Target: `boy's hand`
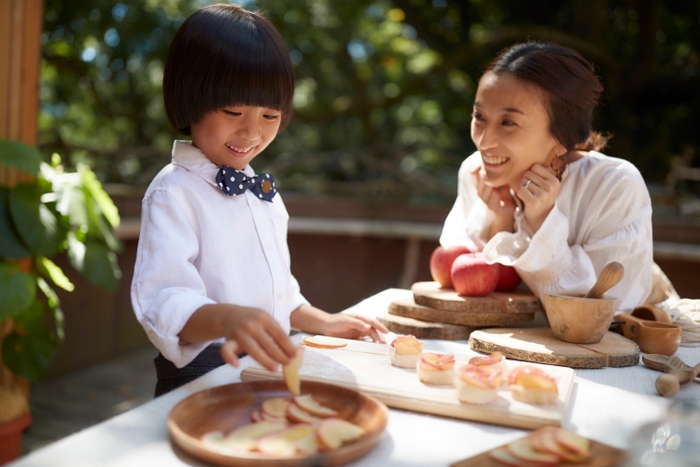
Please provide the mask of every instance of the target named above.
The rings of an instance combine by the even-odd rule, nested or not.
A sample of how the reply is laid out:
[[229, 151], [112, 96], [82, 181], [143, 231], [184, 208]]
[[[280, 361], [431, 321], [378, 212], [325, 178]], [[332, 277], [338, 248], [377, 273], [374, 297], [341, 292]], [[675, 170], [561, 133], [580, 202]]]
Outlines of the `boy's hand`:
[[237, 354], [245, 352], [264, 367], [271, 371], [277, 371], [278, 364], [286, 365], [296, 353], [296, 349], [290, 338], [270, 315], [256, 308], [238, 307], [228, 313], [223, 323], [224, 333], [227, 341], [221, 348], [221, 353], [223, 360], [237, 367], [239, 362]]
[[355, 315], [339, 313], [337, 314], [328, 314], [323, 334], [329, 336], [353, 339], [361, 339], [368, 336], [373, 342], [386, 343], [383, 334], [388, 333], [388, 329], [381, 323], [373, 319], [359, 315]]

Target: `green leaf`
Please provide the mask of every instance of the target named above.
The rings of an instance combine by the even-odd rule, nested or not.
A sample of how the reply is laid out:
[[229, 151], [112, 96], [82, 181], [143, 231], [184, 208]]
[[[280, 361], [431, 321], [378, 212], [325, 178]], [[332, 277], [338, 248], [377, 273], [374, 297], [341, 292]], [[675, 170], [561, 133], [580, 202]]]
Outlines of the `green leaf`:
[[9, 206], [13, 221], [24, 242], [29, 248], [33, 255], [53, 256], [58, 253], [63, 239], [62, 229], [57, 218], [57, 213], [52, 212], [48, 207], [40, 202], [41, 190], [36, 184], [24, 183], [17, 186], [10, 191]]
[[123, 247], [121, 241], [119, 240], [110, 224], [108, 224], [103, 218], [99, 218], [99, 229], [101, 236], [104, 240], [108, 248], [118, 253], [121, 252]]
[[19, 267], [13, 264], [0, 263], [0, 321], [15, 317], [29, 306], [35, 298], [36, 290], [34, 280], [31, 274], [24, 273], [20, 271]]
[[37, 277], [37, 284], [46, 297], [49, 308], [52, 311], [56, 337], [57, 337], [59, 343], [63, 341], [64, 339], [65, 318], [61, 308], [60, 307], [60, 300], [56, 293], [44, 279], [40, 277]]
[[72, 292], [75, 288], [74, 284], [70, 280], [64, 273], [62, 269], [51, 260], [45, 257], [38, 257], [36, 261], [36, 265], [39, 272], [51, 279], [55, 285], [67, 291]]
[[33, 176], [38, 175], [41, 161], [41, 156], [37, 149], [20, 142], [12, 140], [0, 140], [0, 166], [12, 168]]
[[7, 368], [12, 372], [31, 381], [37, 382], [48, 369], [53, 359], [57, 346], [57, 341], [46, 325], [44, 314], [44, 307], [41, 301], [35, 300], [30, 307], [15, 320], [16, 330], [5, 337], [2, 348], [2, 359]]
[[79, 170], [81, 174], [83, 183], [88, 195], [92, 197], [106, 219], [112, 227], [117, 227], [120, 222], [120, 217], [116, 206], [108, 194], [104, 190], [101, 184], [94, 174], [94, 172], [85, 166], [80, 166]]
[[9, 208], [9, 195], [10, 191], [7, 187], [0, 186], [0, 257], [16, 259], [22, 258], [30, 256], [30, 252], [22, 242], [20, 237], [14, 225]]
[[85, 252], [82, 273], [90, 282], [110, 290], [116, 290], [119, 284], [121, 273], [118, 263], [116, 254], [108, 249], [105, 245], [94, 240], [88, 239], [85, 245]]

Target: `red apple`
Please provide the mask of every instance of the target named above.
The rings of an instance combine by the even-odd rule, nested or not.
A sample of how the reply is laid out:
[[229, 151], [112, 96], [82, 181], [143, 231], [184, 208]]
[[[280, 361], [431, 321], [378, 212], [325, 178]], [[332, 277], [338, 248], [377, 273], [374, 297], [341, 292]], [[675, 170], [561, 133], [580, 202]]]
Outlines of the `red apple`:
[[488, 264], [482, 257], [472, 254], [463, 254], [455, 259], [451, 271], [452, 285], [460, 295], [469, 296], [486, 296], [493, 292], [496, 288], [499, 278], [499, 269], [497, 264]]
[[508, 266], [498, 263], [497, 262], [499, 270], [499, 278], [498, 283], [495, 290], [499, 292], [509, 292], [514, 290], [521, 283], [521, 279], [516, 270], [512, 266]]
[[433, 252], [430, 259], [430, 270], [432, 278], [444, 287], [452, 287], [451, 270], [454, 261], [458, 256], [471, 252], [466, 246], [452, 246], [448, 247], [438, 246]]

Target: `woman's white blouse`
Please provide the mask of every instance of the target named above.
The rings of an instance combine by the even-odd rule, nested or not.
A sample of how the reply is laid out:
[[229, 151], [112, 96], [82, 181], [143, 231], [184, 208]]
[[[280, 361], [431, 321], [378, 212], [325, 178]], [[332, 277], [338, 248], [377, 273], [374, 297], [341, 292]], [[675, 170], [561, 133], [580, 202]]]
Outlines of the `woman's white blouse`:
[[592, 287], [599, 273], [608, 262], [618, 261], [625, 267], [625, 273], [622, 281], [605, 294], [618, 298], [617, 311], [629, 311], [643, 303], [651, 291], [653, 256], [653, 247], [650, 197], [644, 181], [636, 167], [627, 161], [591, 151], [587, 156], [568, 164], [564, 173], [556, 203], [540, 229], [533, 235], [520, 209], [516, 209], [514, 233], [500, 232], [488, 241], [489, 228], [493, 221], [493, 215], [478, 196], [470, 173], [481, 164], [480, 154], [476, 152], [464, 161], [459, 172], [458, 197], [445, 222], [440, 242], [443, 246], [464, 245], [474, 251], [483, 251], [485, 260], [513, 266], [535, 295], [541, 297], [546, 293], [585, 293]]
[[[279, 193], [269, 202], [259, 200], [249, 191], [234, 197], [223, 194], [214, 180], [219, 168], [188, 141], [176, 141], [173, 148], [172, 163], [162, 169], [149, 186], [142, 203], [142, 221], [131, 293], [133, 308], [148, 337], [164, 356], [180, 368], [192, 361], [200, 351], [210, 343], [186, 344], [180, 342], [178, 335], [193, 313], [204, 304], [227, 303], [261, 309], [268, 313], [289, 333], [290, 327], [290, 313], [307, 302], [300, 292], [298, 283], [291, 273], [287, 236], [288, 214]], [[248, 165], [243, 172], [250, 176], [255, 174]]]

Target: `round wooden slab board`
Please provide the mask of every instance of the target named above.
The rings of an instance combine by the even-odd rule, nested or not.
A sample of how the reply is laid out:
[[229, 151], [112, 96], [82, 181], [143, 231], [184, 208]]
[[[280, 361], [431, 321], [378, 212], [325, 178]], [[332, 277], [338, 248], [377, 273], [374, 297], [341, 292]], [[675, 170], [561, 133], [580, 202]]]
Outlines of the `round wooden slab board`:
[[392, 301], [388, 310], [388, 314], [419, 320], [426, 322], [447, 323], [454, 325], [476, 327], [509, 326], [519, 326], [524, 325], [532, 321], [535, 315], [534, 313], [476, 313], [460, 311], [450, 311], [437, 309], [427, 306], [416, 304], [414, 298]]
[[554, 337], [550, 328], [491, 328], [472, 332], [469, 341], [471, 349], [482, 353], [489, 354], [495, 351], [500, 351], [508, 358], [524, 361], [564, 366], [572, 368], [592, 368], [636, 366], [639, 362], [640, 354], [639, 347], [632, 341], [618, 334], [608, 332], [598, 344], [576, 344], [564, 342]]
[[455, 311], [477, 313], [533, 313], [543, 310], [541, 302], [531, 292], [511, 292], [507, 293], [495, 292], [485, 297], [469, 297], [461, 296], [453, 288], [442, 288], [438, 282], [416, 282], [411, 287], [414, 297], [415, 303], [437, 309], [448, 311]]
[[466, 340], [475, 328], [473, 327], [442, 323], [423, 321], [408, 317], [394, 315], [387, 312], [382, 312], [377, 315], [377, 319], [391, 331], [400, 334], [411, 334], [417, 338], [430, 339], [457, 340]]

